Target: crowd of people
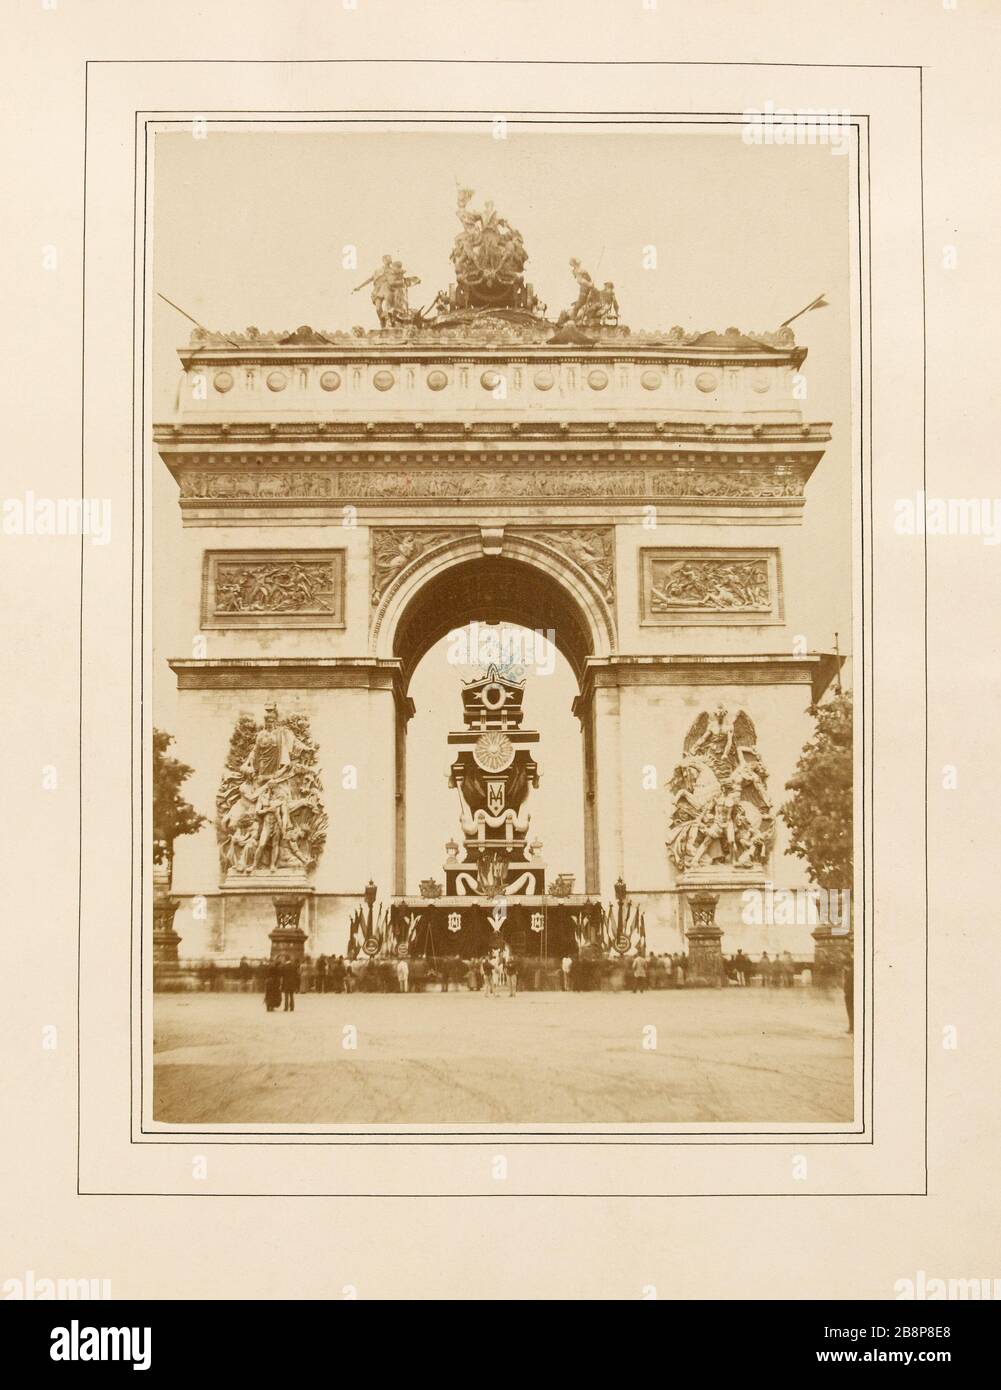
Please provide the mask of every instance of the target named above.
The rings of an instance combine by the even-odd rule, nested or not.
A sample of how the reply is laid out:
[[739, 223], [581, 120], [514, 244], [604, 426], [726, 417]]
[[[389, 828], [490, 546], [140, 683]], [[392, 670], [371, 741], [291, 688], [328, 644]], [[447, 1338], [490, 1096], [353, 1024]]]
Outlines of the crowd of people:
[[[239, 990], [264, 990], [267, 1009], [293, 1011], [296, 993], [411, 992], [412, 988], [480, 992], [486, 995], [517, 994], [520, 977], [530, 989], [558, 988], [563, 992], [601, 990], [611, 966], [618, 964], [625, 974], [613, 988], [626, 987], [634, 992], [685, 987], [692, 971], [687, 953], [655, 953], [627, 957], [616, 963], [566, 954], [556, 962], [514, 956], [507, 944], [473, 960], [457, 956], [387, 960], [326, 955], [298, 960], [283, 956], [264, 961], [240, 960], [237, 970], [221, 968], [209, 960], [198, 969], [203, 989], [233, 988], [223, 982], [234, 974]], [[785, 988], [793, 986], [801, 969], [790, 953], [762, 953], [756, 961], [740, 950], [720, 960], [720, 984], [741, 987]]]

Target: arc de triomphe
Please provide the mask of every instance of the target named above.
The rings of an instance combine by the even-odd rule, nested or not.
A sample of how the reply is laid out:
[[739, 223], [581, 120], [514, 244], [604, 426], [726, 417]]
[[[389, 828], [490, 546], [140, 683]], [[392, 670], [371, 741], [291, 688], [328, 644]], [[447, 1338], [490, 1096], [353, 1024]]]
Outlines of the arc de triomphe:
[[[199, 330], [181, 352], [177, 415], [154, 426], [156, 448], [177, 484], [185, 561], [155, 601], [182, 604], [202, 642], [197, 656], [176, 654], [178, 754], [196, 770], [185, 792], [198, 807], [215, 806], [229, 757], [228, 861], [213, 826], [177, 844], [173, 894], [202, 911], [178, 915], [184, 954], [264, 955], [274, 917], [268, 893], [305, 887], [310, 952], [343, 953], [348, 921], [370, 879], [386, 899], [406, 893], [406, 750], [410, 679], [423, 654], [448, 631], [473, 619], [551, 629], [580, 686], [572, 711], [583, 742], [585, 895], [608, 903], [618, 880], [645, 909], [648, 944], [655, 950], [682, 950], [688, 897], [699, 888], [715, 893], [727, 949], [810, 948], [808, 929], [765, 937], [740, 921], [746, 886], [803, 887], [804, 869], [789, 855], [777, 806], [813, 722], [807, 710], [835, 676], [835, 657], [803, 649], [796, 597], [810, 571], [800, 529], [811, 475], [821, 460], [830, 425], [804, 419], [796, 387], [805, 354], [787, 327], [773, 334], [637, 332], [606, 322], [552, 324], [534, 312], [483, 309], [366, 331], [217, 334]], [[280, 802], [254, 804], [264, 783], [238, 765], [259, 731]], [[314, 775], [294, 786], [287, 751], [299, 737], [315, 744]], [[311, 849], [307, 823], [321, 801], [330, 824]], [[270, 863], [271, 848], [288, 832], [291, 862]], [[338, 794], [348, 768], [357, 770], [350, 802]], [[290, 732], [268, 744], [266, 708], [275, 705], [270, 725]]]

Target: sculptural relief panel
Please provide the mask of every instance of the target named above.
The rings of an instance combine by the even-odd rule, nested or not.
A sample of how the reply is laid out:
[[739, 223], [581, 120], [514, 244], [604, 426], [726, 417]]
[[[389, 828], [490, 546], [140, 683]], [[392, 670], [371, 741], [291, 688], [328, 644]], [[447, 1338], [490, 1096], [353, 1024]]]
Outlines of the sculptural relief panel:
[[641, 551], [640, 578], [640, 621], [645, 626], [778, 624], [783, 621], [780, 558], [777, 548], [677, 548], [646, 548]]
[[202, 628], [342, 628], [345, 624], [345, 553], [342, 549], [330, 550], [277, 550], [206, 551], [203, 559]]

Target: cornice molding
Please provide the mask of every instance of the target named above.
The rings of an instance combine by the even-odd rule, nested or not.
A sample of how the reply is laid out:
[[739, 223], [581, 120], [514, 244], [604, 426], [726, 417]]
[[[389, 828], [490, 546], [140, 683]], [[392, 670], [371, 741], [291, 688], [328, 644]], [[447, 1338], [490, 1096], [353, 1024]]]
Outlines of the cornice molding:
[[303, 689], [363, 689], [391, 691], [398, 700], [409, 704], [403, 685], [402, 663], [395, 659], [366, 657], [284, 658], [257, 658], [171, 659], [167, 663], [176, 674], [178, 690], [250, 690], [262, 692]]
[[785, 653], [767, 654], [729, 653], [705, 655], [690, 654], [638, 656], [616, 655], [587, 658], [581, 692], [574, 703], [575, 712], [580, 714], [598, 689], [616, 689], [629, 686], [696, 686], [801, 685], [810, 687], [811, 702], [819, 701], [846, 658], [830, 653], [812, 653], [796, 656]]
[[[505, 420], [475, 421], [435, 419], [427, 420], [307, 420], [274, 422], [232, 419], [225, 421], [156, 422], [153, 426], [153, 439], [165, 457], [174, 449], [210, 443], [228, 451], [250, 444], [274, 447], [292, 443], [354, 442], [395, 446], [404, 443], [426, 456], [442, 443], [474, 450], [478, 444], [517, 446], [520, 452], [531, 454], [533, 445], [585, 445], [619, 449], [639, 441], [662, 447], [678, 443], [715, 447], [743, 444], [753, 449], [824, 444], [831, 440], [831, 422], [780, 421], [753, 423], [639, 419], [541, 421]], [[329, 453], [331, 459], [339, 459], [346, 450]]]

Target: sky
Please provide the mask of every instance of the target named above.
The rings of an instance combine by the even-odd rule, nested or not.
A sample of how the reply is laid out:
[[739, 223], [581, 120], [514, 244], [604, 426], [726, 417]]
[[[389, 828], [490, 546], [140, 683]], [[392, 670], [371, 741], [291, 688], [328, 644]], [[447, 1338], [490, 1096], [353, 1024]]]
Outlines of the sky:
[[[614, 281], [623, 321], [634, 329], [771, 330], [823, 292], [831, 305], [796, 322], [797, 342], [808, 348], [806, 417], [834, 422], [834, 437], [808, 488], [804, 525], [815, 542], [808, 631], [851, 633], [849, 562], [851, 518], [849, 220], [850, 160], [822, 146], [756, 146], [744, 144], [737, 129], [527, 132], [509, 124], [506, 139], [495, 139], [488, 125], [468, 130], [210, 130], [204, 140], [187, 130], [156, 135], [152, 232], [153, 286], [213, 330], [292, 329], [302, 324], [328, 330], [375, 325], [368, 290], [351, 294], [388, 252], [421, 279], [410, 300], [421, 307], [450, 282], [457, 182], [475, 190], [474, 207], [489, 199], [522, 235], [529, 255], [525, 275], [553, 316], [576, 298], [567, 260], [576, 255], [596, 279]], [[440, 673], [453, 672], [439, 647], [426, 654], [410, 690], [419, 711], [410, 725], [408, 787], [426, 787], [426, 798], [409, 797], [408, 877], [440, 876], [443, 843], [456, 829], [455, 793], [448, 790], [446, 732], [461, 723], [458, 685], [445, 691]], [[579, 744], [564, 733], [576, 684], [561, 656], [552, 676], [528, 675], [525, 724], [540, 729], [539, 761], [544, 775], [533, 822], [552, 872], [583, 872]], [[179, 371], [175, 350], [188, 342], [191, 324], [156, 298], [152, 301], [153, 418], [171, 418]], [[160, 460], [154, 460], [154, 551], [167, 562], [181, 532], [175, 485]], [[156, 593], [153, 612], [157, 657], [189, 653], [191, 619]], [[173, 675], [158, 658], [154, 694], [157, 725], [174, 728]]]

